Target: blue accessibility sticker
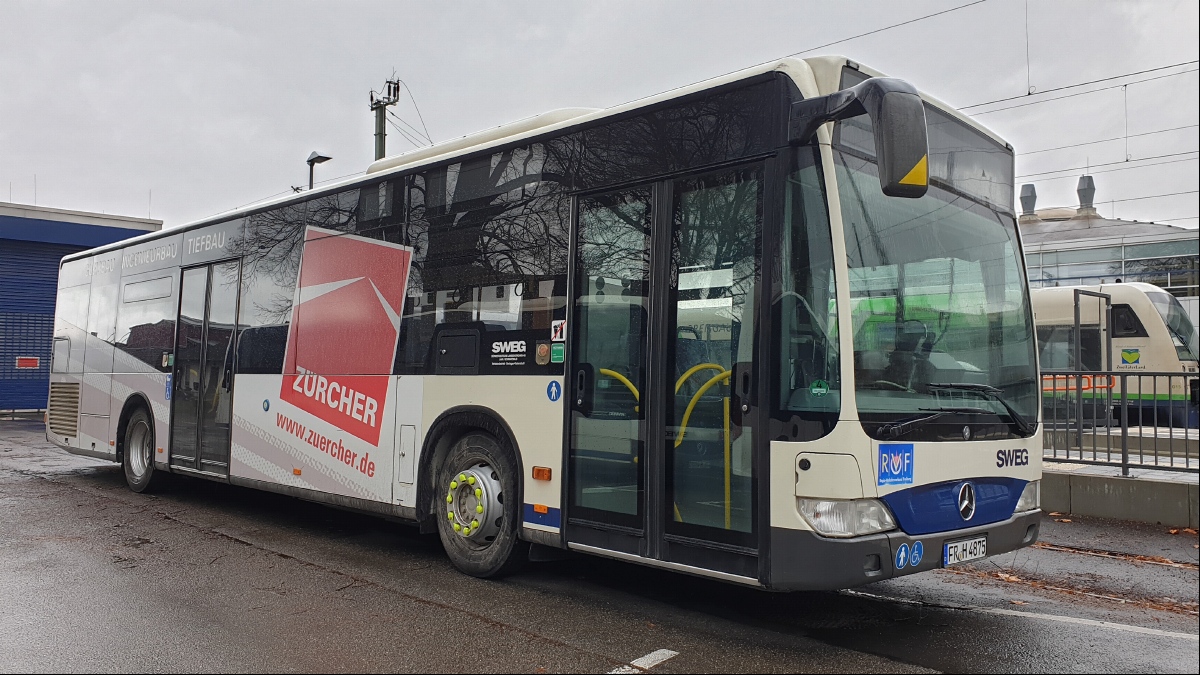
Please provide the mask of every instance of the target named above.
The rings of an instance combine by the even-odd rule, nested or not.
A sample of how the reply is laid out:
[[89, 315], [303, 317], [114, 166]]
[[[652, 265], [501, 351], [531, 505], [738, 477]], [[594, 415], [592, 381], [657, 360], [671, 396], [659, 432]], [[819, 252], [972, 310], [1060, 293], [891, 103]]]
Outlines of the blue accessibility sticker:
[[172, 389], [173, 375], [169, 373], [166, 378], [165, 389], [165, 399], [170, 402], [172, 398]]
[[551, 381], [547, 387], [546, 392], [548, 399], [552, 402], [556, 402], [561, 398], [562, 392], [562, 385], [557, 381]]
[[915, 541], [912, 546], [909, 562], [910, 566], [915, 567], [919, 565], [923, 558], [923, 544], [919, 541]]
[[895, 563], [895, 568], [898, 570], [903, 569], [909, 562], [909, 547], [906, 543], [901, 545], [896, 552]]
[[880, 443], [878, 453], [878, 485], [913, 485], [914, 457], [913, 444]]

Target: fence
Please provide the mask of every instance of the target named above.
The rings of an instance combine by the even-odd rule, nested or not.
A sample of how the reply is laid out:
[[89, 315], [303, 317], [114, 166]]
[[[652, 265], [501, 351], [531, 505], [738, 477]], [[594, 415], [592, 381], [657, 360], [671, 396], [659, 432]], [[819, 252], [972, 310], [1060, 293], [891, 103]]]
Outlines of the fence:
[[1147, 468], [1175, 471], [1200, 472], [1200, 373], [1128, 371], [1043, 371], [1044, 460], [1048, 461], [1121, 466], [1123, 475], [1129, 475], [1130, 468]]

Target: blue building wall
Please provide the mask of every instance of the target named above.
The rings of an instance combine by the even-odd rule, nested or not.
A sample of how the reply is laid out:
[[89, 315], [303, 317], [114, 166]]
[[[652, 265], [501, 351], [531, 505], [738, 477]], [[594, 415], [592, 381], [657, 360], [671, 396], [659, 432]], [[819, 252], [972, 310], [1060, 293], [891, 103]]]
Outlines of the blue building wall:
[[[61, 258], [68, 254], [147, 233], [143, 230], [8, 216], [0, 216], [0, 410], [45, 408], [47, 399], [58, 269]], [[39, 360], [37, 368], [17, 368], [17, 359], [32, 356]]]

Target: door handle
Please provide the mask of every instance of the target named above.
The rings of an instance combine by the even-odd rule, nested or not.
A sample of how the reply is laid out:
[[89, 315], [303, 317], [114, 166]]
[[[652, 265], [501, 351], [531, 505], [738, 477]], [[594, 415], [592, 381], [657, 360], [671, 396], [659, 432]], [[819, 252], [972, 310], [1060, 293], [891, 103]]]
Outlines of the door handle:
[[579, 369], [576, 374], [576, 405], [582, 407], [586, 398], [586, 388], [587, 374], [585, 369]]

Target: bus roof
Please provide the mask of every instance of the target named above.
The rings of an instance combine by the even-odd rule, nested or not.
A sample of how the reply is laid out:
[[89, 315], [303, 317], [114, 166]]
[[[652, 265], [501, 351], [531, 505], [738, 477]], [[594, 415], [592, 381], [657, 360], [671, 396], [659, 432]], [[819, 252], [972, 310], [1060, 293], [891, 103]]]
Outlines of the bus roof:
[[[839, 55], [830, 55], [800, 59], [788, 57], [768, 62], [608, 108], [562, 108], [512, 122], [372, 162], [364, 173], [327, 184], [318, 189], [257, 202], [177, 226], [66, 256], [64, 262], [99, 254], [258, 212], [270, 208], [330, 193], [361, 182], [368, 177], [376, 178], [435, 164], [459, 156], [578, 126], [771, 72], [779, 72], [789, 75], [806, 95], [826, 95], [840, 89], [841, 68], [850, 66], [873, 77], [881, 77], [886, 75]], [[921, 91], [923, 100], [1002, 145], [1011, 148], [1005, 141], [990, 130], [941, 101]], [[817, 92], [810, 91], [815, 80]]]

